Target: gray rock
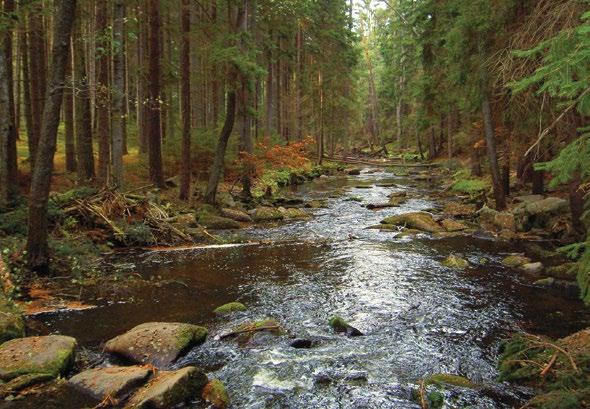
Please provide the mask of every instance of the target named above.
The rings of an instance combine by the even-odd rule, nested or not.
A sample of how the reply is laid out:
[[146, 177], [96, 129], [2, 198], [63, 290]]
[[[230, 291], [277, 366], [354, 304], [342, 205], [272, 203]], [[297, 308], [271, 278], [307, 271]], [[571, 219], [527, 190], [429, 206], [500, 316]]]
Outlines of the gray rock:
[[56, 377], [65, 373], [70, 369], [74, 362], [77, 343], [75, 339], [71, 337], [56, 335], [32, 337], [9, 340], [0, 346], [0, 379], [7, 381], [22, 375], [33, 374], [46, 374]]
[[171, 364], [191, 347], [203, 343], [207, 335], [207, 329], [194, 325], [182, 323], [171, 323], [153, 322], [139, 325], [126, 333], [112, 339], [105, 344], [105, 351], [125, 358], [135, 363], [150, 364], [160, 368], [166, 367]]
[[88, 370], [76, 375], [69, 380], [69, 383], [73, 385], [79, 390], [97, 399], [102, 400], [108, 396], [117, 399], [122, 399], [128, 396], [132, 391], [146, 383], [153, 372], [145, 367], [135, 366], [128, 367], [117, 367], [97, 368]]
[[542, 263], [540, 262], [535, 262], [533, 263], [527, 263], [520, 266], [520, 268], [523, 272], [534, 275], [537, 275], [543, 272], [544, 267]]
[[186, 367], [177, 371], [162, 371], [146, 385], [135, 393], [128, 401], [126, 408], [141, 409], [165, 409], [170, 408], [197, 397], [208, 381], [207, 376], [199, 369], [195, 367]]

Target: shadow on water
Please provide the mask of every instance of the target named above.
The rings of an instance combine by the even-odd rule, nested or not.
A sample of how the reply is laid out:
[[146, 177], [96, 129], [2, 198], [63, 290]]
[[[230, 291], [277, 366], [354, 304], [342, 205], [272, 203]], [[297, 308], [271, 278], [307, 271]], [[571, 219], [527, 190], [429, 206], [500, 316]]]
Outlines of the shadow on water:
[[[153, 285], [132, 289], [120, 300], [92, 300], [97, 308], [82, 311], [41, 315], [34, 319], [47, 331], [75, 336], [82, 346], [98, 352], [104, 341], [146, 321], [179, 321], [207, 325], [212, 335], [204, 345], [193, 350], [176, 365], [196, 364], [206, 368], [226, 383], [236, 408], [418, 408], [413, 394], [420, 379], [435, 373], [460, 374], [485, 387], [476, 390], [452, 389], [445, 392], [449, 407], [509, 407], [523, 396], [520, 390], [496, 383], [495, 361], [501, 340], [513, 331], [524, 330], [559, 337], [587, 325], [589, 316], [580, 302], [557, 291], [536, 288], [500, 263], [503, 254], [512, 250], [507, 244], [470, 237], [434, 239], [423, 236], [400, 238], [396, 233], [365, 229], [390, 214], [433, 208], [435, 204], [422, 198], [430, 189], [408, 186], [411, 180], [395, 178], [384, 172], [357, 177], [321, 179], [294, 192], [306, 198], [327, 198], [328, 207], [314, 211], [314, 219], [245, 231], [250, 238], [272, 243], [119, 255], [119, 262], [131, 263], [142, 276], [158, 278]], [[291, 348], [287, 337], [241, 349], [231, 341], [218, 341], [214, 336], [245, 320], [266, 317], [277, 318], [291, 336], [314, 339], [317, 346], [304, 350]], [[373, 212], [350, 198], [371, 202], [385, 201], [388, 193], [403, 189], [418, 195], [400, 207]], [[356, 339], [333, 334], [326, 323], [331, 315], [341, 315], [367, 335]], [[223, 319], [214, 316], [211, 311], [217, 306], [237, 299], [249, 306], [248, 312]], [[472, 265], [464, 271], [442, 267], [440, 261], [453, 252], [468, 259]], [[77, 406], [63, 402], [63, 408]]]

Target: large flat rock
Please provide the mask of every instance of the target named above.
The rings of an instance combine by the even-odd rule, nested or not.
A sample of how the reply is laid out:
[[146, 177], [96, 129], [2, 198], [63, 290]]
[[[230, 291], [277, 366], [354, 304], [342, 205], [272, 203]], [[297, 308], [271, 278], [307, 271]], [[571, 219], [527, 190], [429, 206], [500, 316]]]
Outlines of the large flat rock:
[[195, 367], [186, 367], [177, 371], [162, 371], [146, 385], [135, 393], [128, 401], [126, 408], [143, 409], [158, 409], [169, 408], [194, 398], [200, 395], [201, 391], [208, 381], [207, 376], [199, 369]]
[[153, 365], [159, 368], [166, 368], [193, 346], [204, 342], [207, 335], [207, 329], [199, 326], [182, 323], [171, 323], [153, 322], [139, 325], [126, 333], [109, 340], [106, 344], [104, 351], [118, 355], [135, 363]]
[[7, 381], [22, 375], [31, 374], [46, 374], [56, 377], [68, 371], [74, 362], [75, 358], [75, 351], [77, 343], [75, 339], [71, 337], [56, 335], [49, 336], [31, 337], [11, 340], [6, 342], [0, 346], [0, 379]]
[[127, 367], [111, 367], [90, 369], [72, 377], [69, 381], [75, 388], [97, 399], [102, 400], [108, 397], [116, 399], [122, 399], [129, 395], [135, 389], [145, 384], [151, 376], [152, 371], [145, 367], [137, 366], [131, 366]]

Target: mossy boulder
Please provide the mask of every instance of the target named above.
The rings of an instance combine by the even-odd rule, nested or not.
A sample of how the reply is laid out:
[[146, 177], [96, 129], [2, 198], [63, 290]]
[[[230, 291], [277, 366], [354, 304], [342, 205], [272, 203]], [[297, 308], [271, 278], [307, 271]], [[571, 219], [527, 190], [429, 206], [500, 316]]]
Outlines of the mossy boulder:
[[527, 263], [520, 266], [519, 269], [524, 272], [528, 274], [534, 275], [538, 275], [542, 273], [544, 269], [544, 265], [540, 262], [533, 262], [531, 263]]
[[134, 394], [127, 403], [126, 408], [141, 409], [167, 409], [191, 400], [198, 396], [203, 387], [207, 384], [208, 379], [202, 370], [195, 367], [186, 367], [176, 371], [161, 371], [148, 383]]
[[517, 268], [531, 262], [531, 260], [527, 257], [520, 255], [510, 255], [502, 260], [503, 265], [508, 267]]
[[478, 211], [479, 219], [481, 226], [489, 230], [503, 230], [516, 231], [516, 223], [515, 219], [514, 214], [506, 211], [502, 212], [497, 211], [486, 206]]
[[386, 225], [401, 226], [413, 229], [434, 233], [445, 231], [444, 228], [436, 222], [431, 214], [424, 212], [411, 212], [392, 216], [385, 219], [381, 223]]
[[282, 220], [285, 216], [276, 208], [270, 207], [266, 207], [262, 206], [264, 207], [259, 207], [255, 209], [252, 213], [252, 217], [255, 222], [268, 222]]
[[230, 405], [230, 399], [226, 389], [224, 385], [220, 380], [215, 379], [206, 384], [202, 392], [202, 399], [211, 404], [214, 408], [219, 409], [227, 409]]
[[466, 260], [458, 256], [454, 255], [450, 255], [440, 263], [446, 267], [458, 269], [463, 269], [469, 267], [469, 262]]
[[[266, 318], [255, 321], [247, 321], [237, 326], [230, 332], [221, 336], [222, 339], [229, 338], [235, 338], [241, 346], [252, 345], [257, 337], [258, 339], [257, 343], [264, 343], [277, 336], [281, 336], [286, 333], [278, 321], [272, 318]], [[265, 337], [269, 339], [261, 339]]]
[[329, 319], [328, 323], [333, 330], [338, 333], [344, 333], [348, 336], [353, 337], [359, 336], [363, 336], [363, 333], [348, 323], [346, 320], [339, 316], [334, 316]]
[[105, 351], [122, 357], [136, 363], [153, 365], [159, 368], [164, 368], [169, 366], [192, 347], [203, 343], [207, 336], [207, 329], [196, 325], [181, 323], [172, 323], [152, 322], [139, 325], [127, 332], [108, 341], [105, 346]]
[[214, 313], [219, 314], [228, 314], [234, 312], [242, 312], [247, 310], [247, 307], [243, 304], [239, 302], [231, 302], [226, 304], [225, 304], [218, 307], [214, 310]]
[[243, 211], [238, 209], [224, 208], [225, 209], [221, 209], [221, 215], [226, 218], [239, 222], [244, 222], [248, 223], [253, 221], [250, 215]]
[[8, 381], [20, 376], [30, 374], [46, 374], [55, 377], [66, 373], [72, 366], [74, 362], [77, 343], [74, 338], [60, 335], [49, 335], [51, 336], [30, 337], [10, 340], [4, 343], [0, 346], [0, 379], [4, 381]]
[[551, 267], [546, 268], [546, 274], [551, 277], [562, 280], [571, 281], [576, 280], [579, 267], [578, 268], [578, 263], [571, 262], [573, 263], [566, 263]]
[[304, 210], [299, 208], [287, 208], [282, 211], [284, 218], [289, 219], [307, 219], [311, 218], [311, 215]]
[[441, 386], [448, 385], [472, 389], [478, 386], [472, 382], [468, 379], [462, 376], [450, 374], [442, 373], [432, 375], [425, 379], [425, 384], [432, 384]]
[[315, 209], [326, 208], [328, 207], [327, 201], [323, 200], [319, 200], [315, 199], [317, 200], [312, 200], [306, 203], [305, 206], [307, 208]]
[[475, 215], [477, 210], [476, 206], [473, 204], [466, 204], [458, 202], [450, 202], [444, 205], [443, 211], [445, 214], [454, 217], [461, 217], [461, 218]]
[[7, 382], [1, 385], [0, 386], [0, 399], [4, 399], [10, 395], [14, 395], [20, 391], [27, 388], [54, 380], [54, 376], [47, 374], [39, 374], [33, 373], [31, 374], [22, 375]]
[[454, 232], [463, 231], [469, 229], [467, 228], [469, 227], [462, 223], [452, 219], [446, 219], [442, 220], [441, 224], [447, 232]]
[[117, 366], [113, 367], [97, 368], [87, 370], [78, 374], [67, 381], [77, 389], [90, 396], [101, 401], [108, 397], [115, 399], [122, 399], [126, 397], [137, 388], [145, 384], [152, 374], [152, 372], [149, 368], [141, 366], [134, 366], [122, 367]]
[[206, 212], [201, 214], [199, 218], [199, 224], [206, 228], [217, 230], [221, 230], [238, 229], [242, 226], [236, 221], [229, 218], [214, 215], [210, 213]]

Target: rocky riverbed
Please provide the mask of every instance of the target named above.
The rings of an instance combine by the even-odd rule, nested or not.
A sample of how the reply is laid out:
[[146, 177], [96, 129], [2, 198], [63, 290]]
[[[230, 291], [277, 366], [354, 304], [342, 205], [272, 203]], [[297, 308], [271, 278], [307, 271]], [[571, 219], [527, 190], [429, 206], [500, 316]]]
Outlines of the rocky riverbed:
[[[41, 312], [26, 316], [28, 338], [18, 338], [0, 345], [0, 369], [5, 407], [39, 407], [80, 408], [99, 404], [134, 407], [169, 407], [180, 402], [189, 407], [226, 406], [229, 399], [236, 408], [361, 408], [416, 408], [423, 399], [445, 402], [449, 407], [511, 407], [527, 400], [532, 391], [497, 381], [496, 364], [501, 342], [513, 332], [526, 330], [558, 338], [587, 326], [590, 317], [578, 299], [571, 269], [547, 244], [559, 235], [542, 227], [564, 217], [562, 198], [520, 197], [508, 212], [499, 213], [483, 206], [481, 199], [445, 194], [436, 170], [400, 176], [378, 169], [360, 169], [341, 175], [322, 177], [251, 208], [236, 205], [220, 209], [202, 208], [185, 223], [197, 223], [220, 238], [232, 237], [239, 227], [240, 243], [121, 253], [106, 260], [105, 268], [130, 270], [152, 284], [120, 289], [117, 293], [89, 292], [79, 300], [86, 308]], [[11, 337], [23, 336], [17, 320]]]

